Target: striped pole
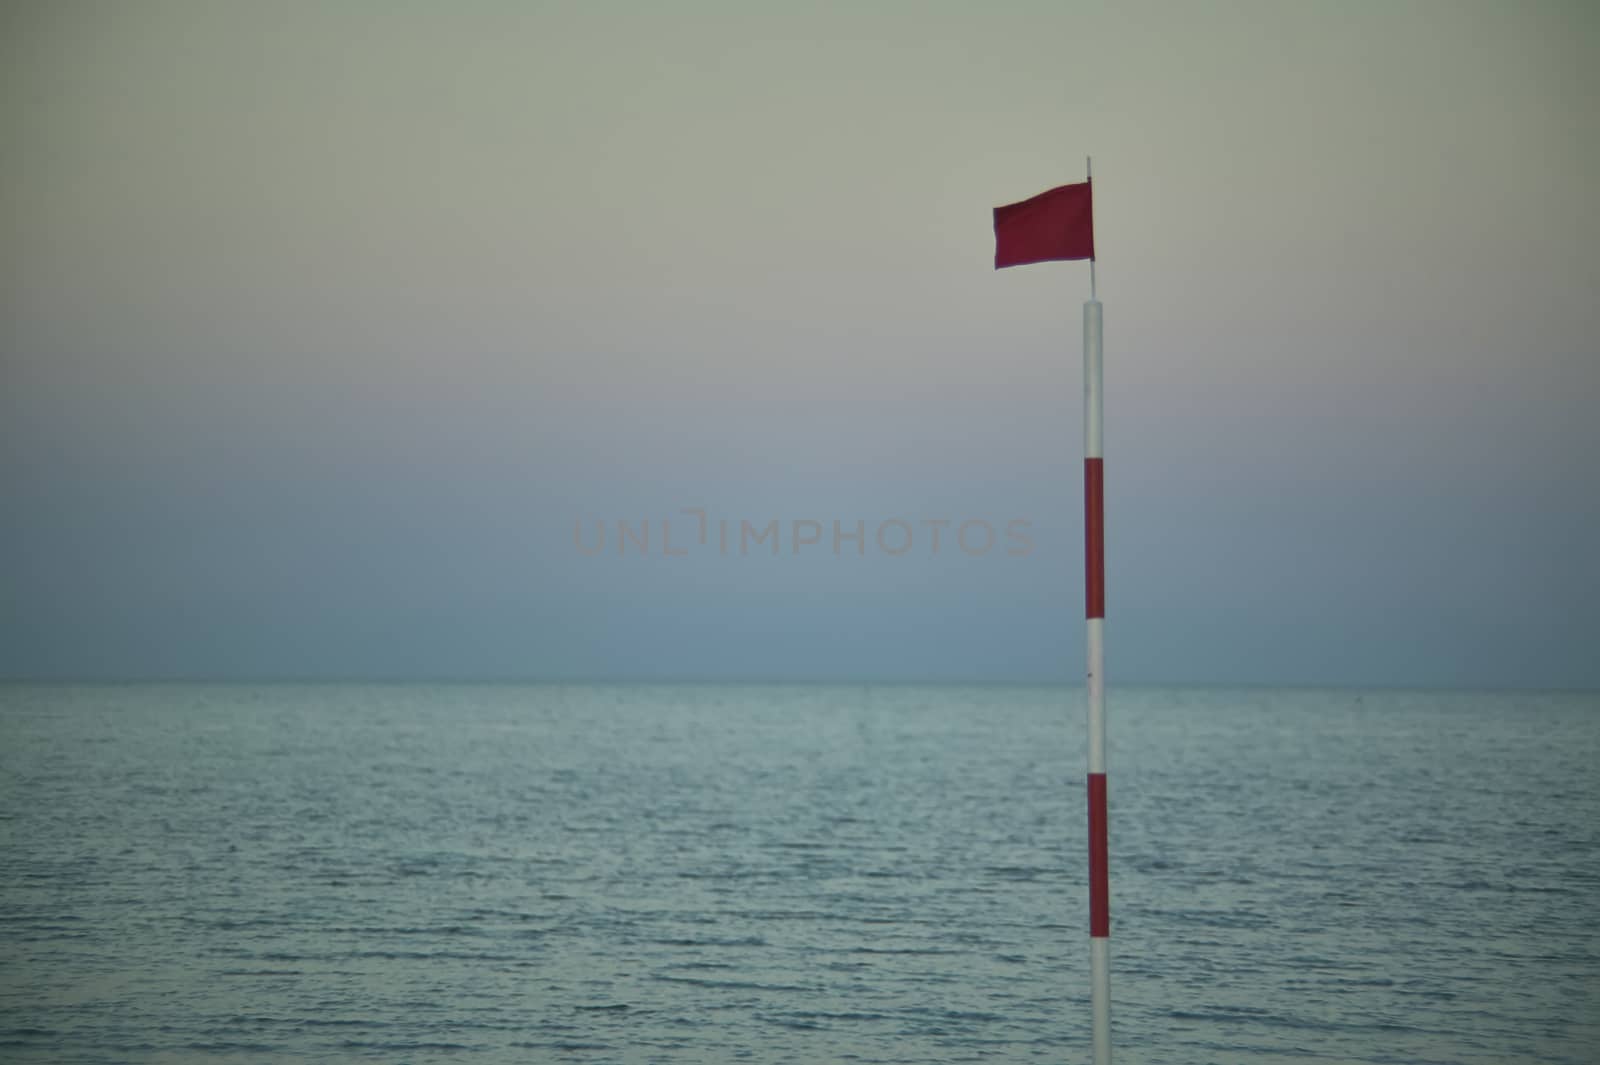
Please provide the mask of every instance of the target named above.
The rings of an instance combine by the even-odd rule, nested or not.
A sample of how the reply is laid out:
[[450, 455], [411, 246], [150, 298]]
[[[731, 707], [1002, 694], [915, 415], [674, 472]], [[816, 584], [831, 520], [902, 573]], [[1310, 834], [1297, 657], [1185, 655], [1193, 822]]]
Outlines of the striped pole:
[[1102, 415], [1102, 306], [1091, 289], [1091, 300], [1084, 303], [1084, 378], [1086, 611], [1088, 735], [1087, 772], [1093, 1058], [1095, 1065], [1109, 1065], [1111, 1058], [1110, 1029], [1109, 942], [1110, 933], [1103, 643], [1105, 581], [1104, 570]]

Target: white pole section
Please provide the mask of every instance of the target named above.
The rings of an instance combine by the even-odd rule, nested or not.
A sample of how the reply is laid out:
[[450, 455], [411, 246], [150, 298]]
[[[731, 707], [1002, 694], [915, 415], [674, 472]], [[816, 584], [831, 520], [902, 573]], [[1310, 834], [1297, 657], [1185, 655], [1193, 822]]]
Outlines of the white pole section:
[[1087, 696], [1088, 712], [1088, 814], [1093, 1062], [1097, 1065], [1110, 1065], [1109, 902], [1104, 680], [1103, 665], [1104, 567], [1102, 417], [1102, 305], [1096, 298], [1084, 303], [1084, 379]]

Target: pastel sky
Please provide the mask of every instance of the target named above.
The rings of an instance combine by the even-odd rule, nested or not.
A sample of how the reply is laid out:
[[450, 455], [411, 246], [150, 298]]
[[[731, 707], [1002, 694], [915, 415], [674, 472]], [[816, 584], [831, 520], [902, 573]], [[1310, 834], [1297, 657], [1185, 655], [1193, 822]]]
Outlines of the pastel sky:
[[[904, 3], [146, 2], [8, 4], [0, 27], [0, 677], [688, 678], [1070, 680], [1082, 675], [1081, 318], [1087, 263], [994, 270], [990, 209], [1095, 171], [1099, 293], [1106, 309], [1107, 674], [1115, 682], [1600, 687], [1600, 122], [1600, 11], [1589, 3]], [[780, 522], [780, 552], [717, 549], [721, 521]], [[997, 531], [994, 549], [970, 554], [949, 540], [966, 520]], [[617, 521], [652, 524], [648, 552], [617, 545]], [[890, 555], [875, 536], [896, 518], [912, 531], [909, 550]], [[793, 549], [794, 521], [817, 521], [822, 543]]]

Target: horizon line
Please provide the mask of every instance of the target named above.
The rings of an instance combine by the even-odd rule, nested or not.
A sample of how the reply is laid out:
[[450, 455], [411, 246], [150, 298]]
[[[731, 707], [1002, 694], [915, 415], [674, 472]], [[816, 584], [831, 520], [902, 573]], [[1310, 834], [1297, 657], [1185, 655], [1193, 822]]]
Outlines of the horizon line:
[[[345, 674], [333, 675], [239, 676], [0, 676], [0, 686], [205, 686], [502, 686], [506, 687], [613, 686], [933, 687], [1085, 688], [1082, 680], [978, 678], [858, 677], [700, 677], [664, 675], [619, 677], [571, 676], [459, 676], [378, 677]], [[1425, 682], [1299, 681], [1131, 680], [1108, 684], [1108, 693], [1118, 689], [1315, 690], [1390, 692], [1537, 693], [1600, 694], [1600, 686], [1543, 685], [1539, 686], [1501, 685], [1474, 686]]]

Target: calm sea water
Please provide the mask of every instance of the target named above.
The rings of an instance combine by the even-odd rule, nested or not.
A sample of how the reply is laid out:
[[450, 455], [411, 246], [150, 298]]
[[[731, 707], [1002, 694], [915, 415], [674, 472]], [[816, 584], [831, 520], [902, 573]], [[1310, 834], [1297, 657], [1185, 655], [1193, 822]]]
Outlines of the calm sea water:
[[[578, 686], [0, 686], [0, 1059], [23, 1062], [403, 1061], [416, 1062], [1062, 1062], [1088, 1057], [1083, 710], [1076, 690], [1049, 688]], [[1600, 1062], [1600, 696], [1146, 689], [1113, 692], [1111, 715], [1114, 1036], [1121, 1062]]]

